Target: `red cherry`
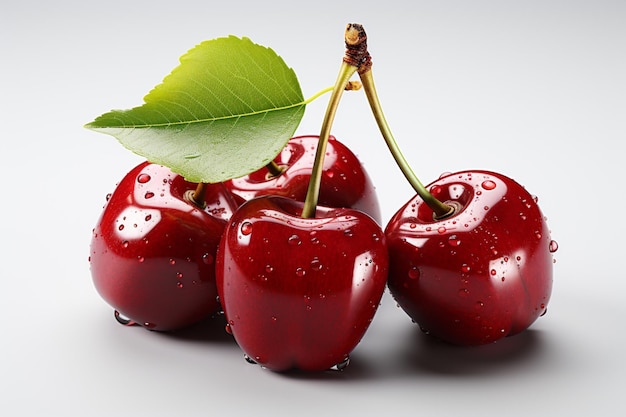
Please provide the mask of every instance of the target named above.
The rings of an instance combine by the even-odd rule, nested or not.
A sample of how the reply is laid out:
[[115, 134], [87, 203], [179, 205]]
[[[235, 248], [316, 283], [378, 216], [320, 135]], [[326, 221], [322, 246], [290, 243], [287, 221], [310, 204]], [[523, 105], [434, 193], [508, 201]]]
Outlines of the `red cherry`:
[[215, 256], [220, 237], [228, 220], [236, 208], [235, 200], [221, 184], [208, 186], [205, 198], [206, 206], [203, 210], [185, 198], [185, 193], [196, 188], [195, 184], [190, 183], [163, 166], [144, 162], [133, 169], [124, 177], [110, 196], [93, 231], [90, 256], [91, 272], [95, 287], [104, 300], [114, 308], [119, 321], [123, 323], [136, 323], [154, 330], [173, 330], [190, 325], [217, 312], [219, 308], [215, 283]]
[[303, 203], [288, 198], [275, 196], [261, 196], [244, 203], [233, 216], [221, 240], [216, 267], [218, 291], [228, 323], [228, 329], [249, 359], [271, 370], [282, 371], [297, 369], [308, 371], [325, 370], [339, 364], [346, 364], [350, 354], [365, 333], [378, 307], [385, 287], [388, 267], [388, 255], [384, 234], [376, 222], [369, 216], [354, 209], [317, 207], [316, 218], [301, 218]]
[[437, 180], [427, 187], [435, 197], [448, 203], [458, 204], [456, 214], [438, 221], [433, 219], [433, 211], [417, 196], [412, 199], [392, 217], [385, 230], [390, 252], [390, 270], [388, 286], [393, 297], [404, 310], [425, 332], [451, 343], [462, 345], [476, 345], [489, 343], [524, 330], [545, 313], [551, 293], [553, 276], [553, 252], [556, 248], [543, 215], [535, 199], [520, 185], [513, 180], [500, 174], [483, 171], [467, 171], [448, 175]]
[[[265, 168], [259, 170], [241, 178], [226, 181], [225, 184], [229, 190], [243, 201], [262, 195], [276, 195], [288, 197], [300, 201], [305, 200], [320, 136], [299, 136], [290, 139], [286, 146], [273, 162], [284, 170], [281, 174], [274, 176]], [[324, 159], [322, 179], [319, 198], [319, 204], [326, 206], [352, 208], [365, 212], [381, 224], [381, 214], [375, 190], [371, 180], [358, 158], [349, 148], [334, 137], [330, 135]]]

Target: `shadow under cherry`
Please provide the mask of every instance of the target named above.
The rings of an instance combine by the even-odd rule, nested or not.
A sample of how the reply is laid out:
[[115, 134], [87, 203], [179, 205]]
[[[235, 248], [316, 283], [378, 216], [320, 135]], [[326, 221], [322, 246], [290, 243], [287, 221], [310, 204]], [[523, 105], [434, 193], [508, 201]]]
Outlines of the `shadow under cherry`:
[[523, 332], [486, 345], [474, 346], [459, 346], [450, 344], [425, 334], [419, 330], [419, 326], [415, 326], [408, 334], [403, 346], [398, 355], [398, 361], [402, 362], [403, 373], [424, 374], [434, 374], [456, 376], [477, 376], [508, 372], [515, 369], [523, 369], [542, 360], [547, 353], [547, 346], [545, 336], [540, 330], [528, 329]]

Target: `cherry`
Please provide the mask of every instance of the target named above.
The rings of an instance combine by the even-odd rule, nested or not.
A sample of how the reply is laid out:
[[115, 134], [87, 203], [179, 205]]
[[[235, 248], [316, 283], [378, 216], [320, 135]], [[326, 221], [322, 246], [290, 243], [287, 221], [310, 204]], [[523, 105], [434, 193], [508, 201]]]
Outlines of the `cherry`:
[[227, 327], [249, 360], [275, 371], [299, 370], [320, 371], [335, 367], [343, 369], [349, 361], [349, 355], [364, 335], [376, 312], [386, 285], [389, 264], [386, 240], [378, 223], [365, 212], [349, 208], [333, 208], [318, 205], [332, 123], [343, 91], [352, 73], [342, 65], [328, 105], [317, 144], [304, 202], [281, 196], [259, 196], [245, 202], [234, 214], [221, 239], [216, 266], [217, 288], [227, 321]]
[[454, 214], [437, 221], [431, 208], [418, 196], [412, 197], [391, 219], [384, 230], [389, 243], [390, 260], [389, 289], [398, 304], [426, 333], [451, 343], [462, 345], [477, 345], [489, 343], [525, 330], [540, 316], [545, 313], [552, 289], [552, 254], [556, 249], [544, 217], [534, 197], [515, 181], [503, 175], [485, 171], [466, 171], [445, 176], [427, 186], [435, 197], [456, 207]]
[[556, 250], [556, 243], [552, 240], [544, 217], [534, 198], [517, 182], [501, 174], [484, 171], [468, 171], [443, 177], [425, 188], [417, 178], [402, 154], [385, 119], [373, 80], [371, 56], [367, 50], [366, 35], [362, 26], [351, 24], [346, 29], [347, 54], [343, 65], [351, 71], [358, 71], [363, 87], [380, 130], [395, 160], [417, 195], [392, 217], [385, 229], [390, 255], [389, 289], [398, 303], [425, 332], [452, 343], [464, 345], [485, 344], [523, 331], [545, 312], [551, 293], [553, 276], [551, 251]]
[[380, 226], [368, 215], [354, 209], [318, 207], [314, 218], [301, 218], [304, 203], [280, 196], [261, 196], [244, 203], [232, 217], [220, 244], [217, 261], [217, 287], [227, 321], [228, 329], [249, 359], [271, 370], [280, 371], [295, 369], [310, 371], [326, 370], [336, 365], [347, 363], [350, 353], [362, 338], [378, 307], [386, 284], [388, 264], [387, 246]]
[[90, 261], [93, 283], [104, 300], [114, 308], [118, 321], [128, 324], [138, 324], [153, 330], [169, 331], [188, 326], [219, 311], [215, 278], [215, 259], [217, 247], [227, 221], [236, 209], [236, 202], [221, 183], [198, 187], [163, 166], [145, 162], [138, 165], [127, 174], [108, 198], [92, 235]]
[[[292, 137], [282, 152], [278, 154], [272, 165], [240, 178], [226, 181], [225, 184], [229, 190], [243, 201], [262, 195], [280, 195], [301, 201], [305, 199], [320, 136], [311, 136]], [[324, 162], [319, 201], [322, 205], [333, 207], [344, 207], [358, 209], [370, 215], [381, 225], [381, 217], [379, 205], [374, 187], [370, 178], [357, 157], [348, 147], [333, 136], [329, 136]]]

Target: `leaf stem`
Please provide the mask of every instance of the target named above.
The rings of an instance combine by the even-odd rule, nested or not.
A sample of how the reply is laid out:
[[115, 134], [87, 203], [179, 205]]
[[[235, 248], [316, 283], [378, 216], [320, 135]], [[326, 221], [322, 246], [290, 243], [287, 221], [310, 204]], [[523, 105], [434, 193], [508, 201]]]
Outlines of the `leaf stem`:
[[[332, 92], [335, 87], [334, 85], [325, 88], [319, 91], [301, 103], [306, 105], [309, 104], [321, 96], [327, 93]], [[354, 91], [359, 90], [363, 85], [357, 81], [346, 81], [346, 83], [342, 88], [346, 91]]]
[[351, 76], [356, 72], [357, 68], [342, 61], [342, 64], [336, 82], [333, 88], [323, 121], [310, 180], [301, 216], [303, 218], [311, 218], [315, 216], [316, 208], [318, 203], [324, 159], [331, 129], [342, 94], [345, 90]]
[[302, 104], [309, 104], [321, 96], [332, 91], [334, 88], [334, 86], [330, 86], [323, 89], [319, 91], [312, 96], [305, 100]]

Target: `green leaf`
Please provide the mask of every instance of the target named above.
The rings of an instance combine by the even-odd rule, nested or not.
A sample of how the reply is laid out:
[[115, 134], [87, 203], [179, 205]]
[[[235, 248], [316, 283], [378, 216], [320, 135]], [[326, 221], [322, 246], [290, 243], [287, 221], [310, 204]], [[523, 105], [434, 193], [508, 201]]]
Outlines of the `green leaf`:
[[125, 147], [152, 162], [166, 166], [185, 177], [188, 181], [214, 183], [245, 175], [266, 165], [281, 151], [295, 131], [304, 115], [305, 103], [296, 75], [273, 50], [253, 43], [250, 39], [230, 36], [200, 43], [180, 58], [180, 64], [157, 86], [145, 96], [143, 105], [127, 110], [114, 110], [100, 116], [84, 127], [116, 137]]

